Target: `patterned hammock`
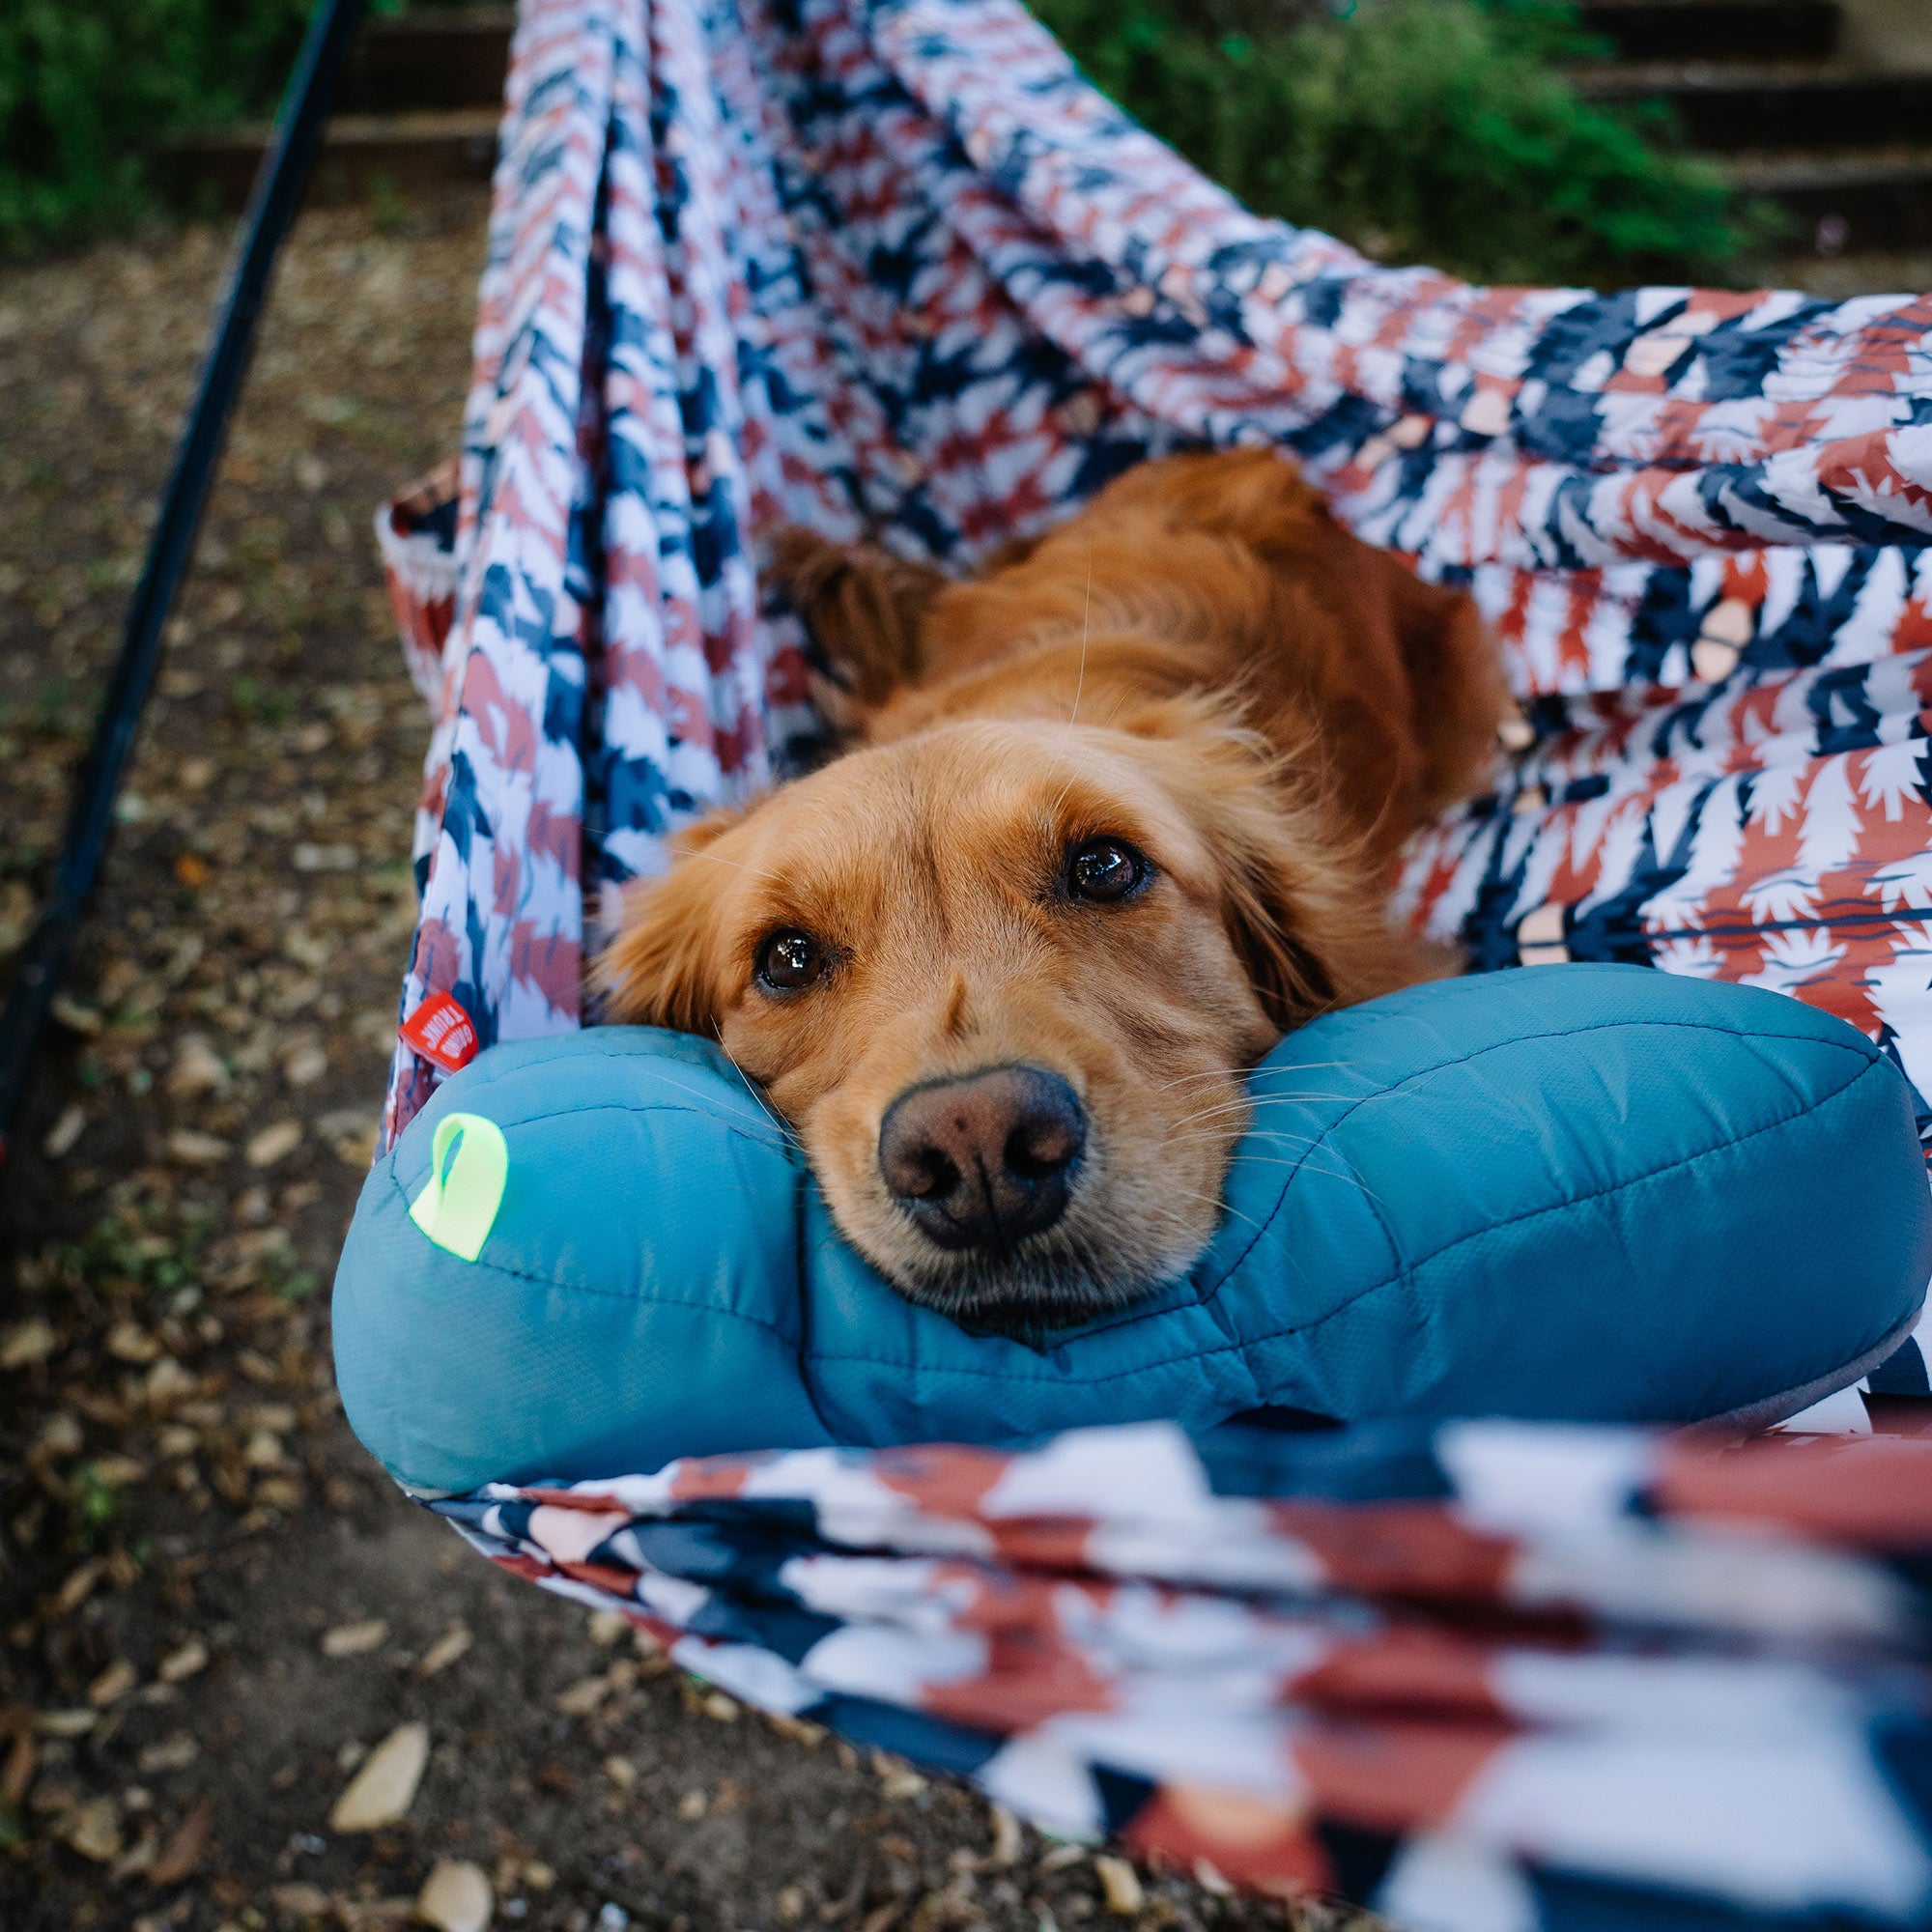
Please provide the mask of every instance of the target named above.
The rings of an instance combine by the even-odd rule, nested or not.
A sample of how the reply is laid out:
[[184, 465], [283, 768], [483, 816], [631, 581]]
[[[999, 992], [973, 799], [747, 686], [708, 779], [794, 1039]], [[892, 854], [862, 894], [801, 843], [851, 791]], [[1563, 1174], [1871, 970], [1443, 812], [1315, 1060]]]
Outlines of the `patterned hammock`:
[[[1293, 451], [1353, 529], [1473, 588], [1501, 639], [1534, 735], [1498, 789], [1416, 841], [1402, 891], [1417, 925], [1463, 940], [1480, 967], [1611, 958], [1775, 987], [1835, 1011], [1885, 1043], [1920, 1094], [1932, 1094], [1932, 299], [1476, 289], [1252, 216], [1097, 96], [1013, 0], [525, 0], [513, 56], [461, 478], [397, 501], [378, 521], [413, 669], [438, 717], [415, 848], [423, 906], [402, 1009], [451, 994], [486, 1043], [581, 1025], [583, 963], [626, 881], [657, 868], [668, 830], [810, 753], [801, 632], [757, 594], [759, 540], [786, 520], [960, 565], [1067, 512], [1126, 465], [1175, 446], [1269, 441]], [[438, 1504], [498, 1562], [570, 1595], [625, 1605], [696, 1668], [754, 1701], [952, 1769], [1056, 1832], [1099, 1834], [1268, 1890], [1338, 1888], [1429, 1932], [1524, 1932], [1574, 1925], [1932, 1924], [1932, 1435], [1719, 1447], [1639, 1434], [1491, 1427], [1195, 1445], [1161, 1428], [1068, 1436], [1026, 1453], [787, 1454]], [[1892, 1428], [1926, 1379], [1915, 1348], [1872, 1383], [1868, 1407]], [[399, 1133], [440, 1076], [399, 1047], [384, 1131]]]

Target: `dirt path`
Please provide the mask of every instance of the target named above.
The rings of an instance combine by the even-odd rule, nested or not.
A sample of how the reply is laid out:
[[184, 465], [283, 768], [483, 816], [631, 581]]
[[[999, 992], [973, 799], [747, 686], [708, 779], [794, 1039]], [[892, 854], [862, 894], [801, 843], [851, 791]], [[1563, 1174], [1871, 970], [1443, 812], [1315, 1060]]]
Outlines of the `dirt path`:
[[[481, 242], [480, 205], [465, 199], [380, 226], [363, 212], [309, 215], [292, 242], [128, 793], [112, 863], [0, 1201], [0, 1917], [8, 1932], [56, 1928], [398, 1924], [438, 1860], [471, 1861], [494, 1887], [497, 1923], [577, 1928], [1009, 1927], [1054, 1932], [1108, 1911], [1089, 1856], [1001, 1832], [979, 1799], [741, 1711], [573, 1609], [498, 1576], [394, 1493], [344, 1427], [329, 1370], [326, 1289], [372, 1139], [412, 898], [406, 853], [427, 721], [401, 669], [367, 526], [376, 501], [455, 446]], [[226, 238], [196, 230], [0, 275], [0, 978], [46, 858], [201, 344]], [[428, 1769], [403, 1823], [366, 1834], [330, 1832], [329, 1813], [363, 1753], [408, 1722], [428, 1727]], [[1142, 1926], [1280, 1923], [1280, 1910], [1148, 1878]]]

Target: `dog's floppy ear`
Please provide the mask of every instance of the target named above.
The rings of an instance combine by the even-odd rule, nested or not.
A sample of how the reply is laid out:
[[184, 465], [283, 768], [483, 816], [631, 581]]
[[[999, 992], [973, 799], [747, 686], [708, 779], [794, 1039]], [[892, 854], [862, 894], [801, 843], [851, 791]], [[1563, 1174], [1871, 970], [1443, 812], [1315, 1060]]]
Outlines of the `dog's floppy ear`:
[[671, 839], [672, 865], [661, 878], [634, 887], [626, 896], [621, 928], [595, 964], [594, 980], [606, 999], [606, 1017], [619, 1023], [652, 1025], [713, 1037], [718, 1034], [724, 995], [719, 942], [720, 903], [735, 875], [729, 866], [706, 860], [705, 850], [746, 815], [740, 809], [716, 811]]
[[1269, 1022], [1284, 1033], [1315, 1016], [1440, 974], [1445, 964], [1431, 949], [1404, 937], [1391, 924], [1386, 908], [1386, 882], [1305, 772], [1320, 769], [1315, 760], [1280, 754], [1210, 698], [1184, 697], [1150, 704], [1116, 722], [1150, 741], [1167, 766], [1169, 787], [1213, 853], [1223, 923]]
[[805, 624], [822, 664], [819, 668], [840, 693], [864, 706], [876, 706], [921, 668], [919, 626], [926, 606], [948, 581], [932, 567], [899, 558], [872, 545], [837, 543], [800, 526], [779, 529], [772, 541], [769, 580], [781, 587]]

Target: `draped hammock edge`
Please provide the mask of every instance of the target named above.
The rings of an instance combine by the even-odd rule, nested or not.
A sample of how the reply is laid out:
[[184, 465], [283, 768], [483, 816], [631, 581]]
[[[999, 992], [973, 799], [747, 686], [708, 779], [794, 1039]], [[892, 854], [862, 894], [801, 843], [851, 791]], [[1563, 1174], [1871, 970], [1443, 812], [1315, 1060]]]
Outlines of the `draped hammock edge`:
[[[438, 717], [416, 837], [423, 906], [402, 1008], [450, 992], [489, 1043], [580, 1025], [583, 963], [623, 882], [658, 867], [663, 835], [706, 806], [781, 774], [812, 740], [799, 631], [758, 601], [758, 540], [787, 520], [957, 564], [1065, 514], [1127, 464], [1179, 445], [1264, 441], [1292, 450], [1357, 532], [1472, 583], [1538, 730], [1496, 791], [1417, 840], [1401, 890], [1417, 923], [1464, 942], [1479, 967], [1602, 957], [1769, 985], [1835, 1011], [1885, 1043], [1921, 1095], [1932, 1093], [1932, 781], [1924, 719], [1932, 689], [1932, 298], [1475, 289], [1251, 215], [1098, 97], [1012, 0], [525, 0], [515, 40], [457, 507], [430, 489], [378, 519], [413, 669]], [[1229, 1448], [1156, 1428], [1077, 1434], [1024, 1453], [938, 1449], [724, 1459], [560, 1491], [497, 1489], [436, 1505], [497, 1561], [568, 1596], [623, 1605], [696, 1669], [755, 1702], [962, 1773], [1031, 1818], [1282, 1893], [1337, 1888], [1423, 1932], [1559, 1932], [1570, 1925], [1932, 1924], [1932, 1681], [1925, 1672], [1932, 1437], [1780, 1440], [1727, 1454], [1643, 1433], [1469, 1425]], [[384, 1132], [393, 1139], [432, 1091], [434, 1069], [399, 1048]], [[1870, 1383], [1879, 1406], [1927, 1392], [1912, 1345]]]

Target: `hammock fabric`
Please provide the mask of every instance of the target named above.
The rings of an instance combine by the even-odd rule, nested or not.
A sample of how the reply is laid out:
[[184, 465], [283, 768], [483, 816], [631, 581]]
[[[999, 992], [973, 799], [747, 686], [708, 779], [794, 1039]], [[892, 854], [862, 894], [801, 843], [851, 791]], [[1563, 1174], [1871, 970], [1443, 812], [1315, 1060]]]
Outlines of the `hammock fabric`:
[[[626, 881], [658, 868], [667, 831], [810, 755], [801, 632], [757, 596], [759, 541], [785, 521], [961, 565], [1066, 513], [1127, 464], [1177, 446], [1268, 441], [1293, 452], [1356, 531], [1471, 585], [1499, 634], [1536, 735], [1497, 789], [1416, 842], [1402, 892], [1418, 925], [1463, 940], [1480, 967], [1613, 958], [1775, 987], [1849, 1018], [1932, 1094], [1932, 786], [1924, 727], [1932, 667], [1932, 299], [1475, 289], [1251, 215], [1094, 93], [1013, 0], [524, 0], [513, 54], [460, 485], [402, 498], [378, 521], [413, 669], [438, 717], [416, 842], [423, 906], [401, 1009], [450, 994], [485, 1044], [581, 1025], [583, 965]], [[1334, 1886], [1440, 1932], [1631, 1923], [1932, 1924], [1932, 1684], [1923, 1672], [1932, 1436], [1717, 1449], [1631, 1434], [1486, 1429], [1235, 1448], [1154, 1430], [1067, 1437], [1031, 1453], [793, 1454], [438, 1505], [510, 1569], [651, 1621], [691, 1665], [758, 1702], [962, 1771], [1027, 1814], [1282, 1891]], [[392, 1140], [440, 1076], [399, 1047], [384, 1125]], [[1875, 1398], [1924, 1395], [1923, 1359], [1911, 1345], [1869, 1384]]]

